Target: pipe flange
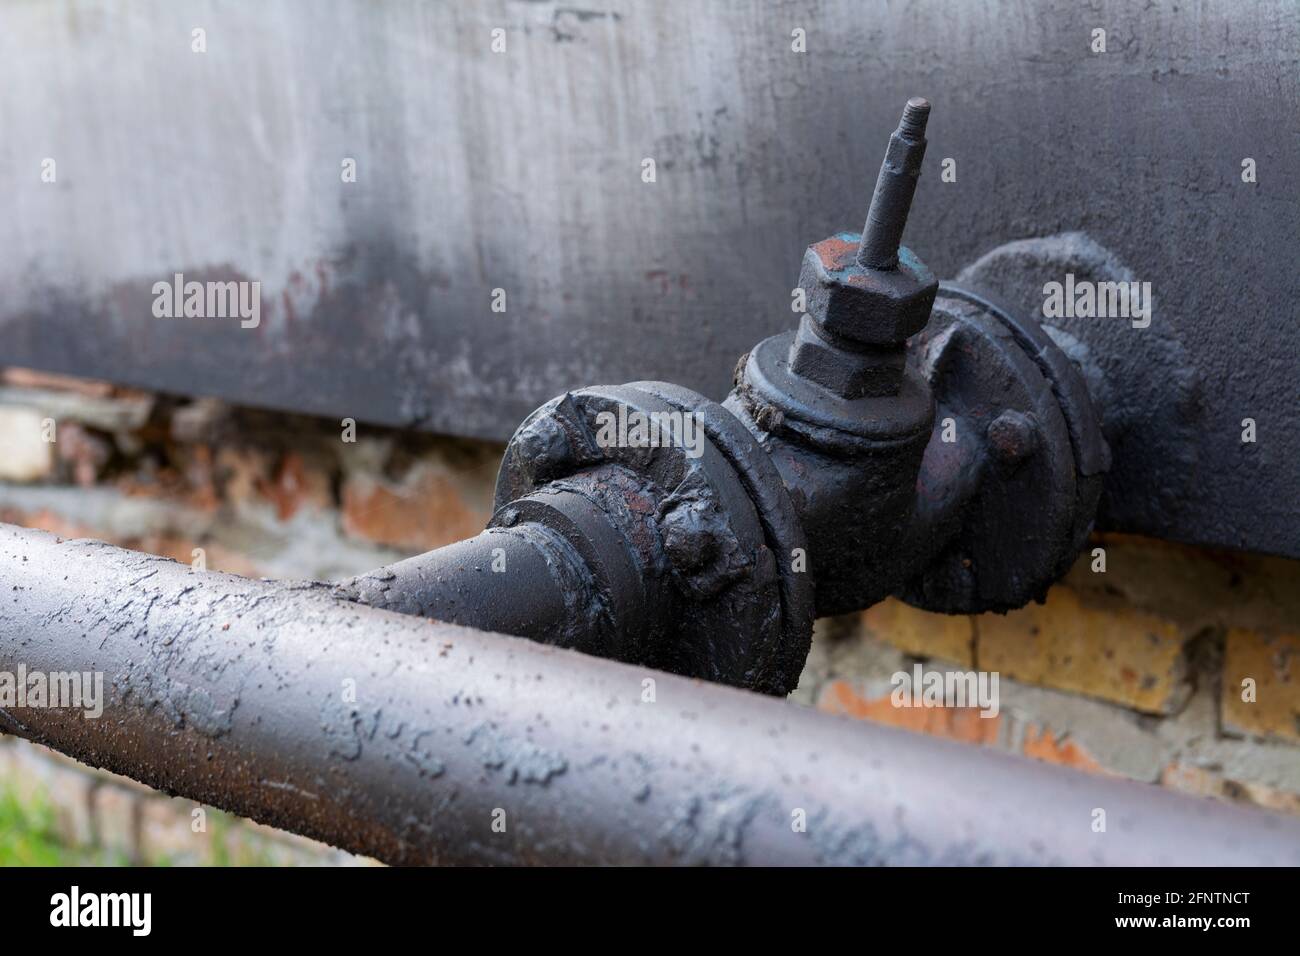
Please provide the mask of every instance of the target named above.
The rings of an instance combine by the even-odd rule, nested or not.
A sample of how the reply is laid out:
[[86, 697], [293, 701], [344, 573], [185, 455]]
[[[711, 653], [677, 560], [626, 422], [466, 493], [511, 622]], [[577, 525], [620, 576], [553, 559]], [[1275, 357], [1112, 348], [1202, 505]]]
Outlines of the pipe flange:
[[[570, 626], [554, 641], [583, 652], [634, 661], [642, 655], [641, 649], [655, 641], [654, 615], [648, 614], [647, 578], [634, 561], [621, 531], [635, 521], [627, 511], [625, 502], [635, 500], [640, 490], [634, 486], [635, 477], [617, 468], [584, 473], [585, 482], [557, 481], [495, 512], [490, 527], [515, 528], [542, 525], [545, 533], [558, 536], [576, 552], [589, 577], [564, 581], [565, 603], [569, 609]], [[609, 520], [609, 512], [623, 504], [623, 513], [617, 525]], [[552, 573], [564, 574], [563, 561], [558, 557], [551, 562]]]
[[[811, 628], [810, 618], [804, 623], [801, 652], [790, 648], [801, 636], [794, 624], [800, 613], [785, 596], [793, 591], [783, 572], [782, 552], [771, 544], [769, 527], [782, 527], [780, 514], [762, 515], [734, 461], [727, 434], [708, 413], [688, 422], [692, 409], [664, 384], [664, 398], [642, 383], [636, 386], [596, 387], [565, 393], [530, 414], [508, 444], [497, 481], [494, 524], [509, 520], [512, 503], [551, 484], [613, 465], [635, 474], [645, 490], [625, 510], [651, 520], [632, 525], [605, 505], [612, 521], [620, 525], [647, 579], [668, 585], [658, 593], [674, 605], [651, 645], [638, 648], [632, 661], [686, 675], [776, 693], [789, 693], [799, 678], [792, 659], [801, 666]], [[657, 422], [665, 428], [648, 436], [642, 426]]]
[[775, 649], [777, 659], [766, 663], [763, 672], [773, 675], [772, 693], [788, 694], [796, 687], [810, 648], [815, 612], [814, 581], [805, 561], [808, 551], [806, 537], [794, 505], [777, 468], [754, 434], [726, 408], [685, 387], [661, 382], [635, 382], [632, 387], [644, 389], [678, 409], [697, 413], [708, 439], [721, 452], [738, 476], [756, 509], [764, 530], [767, 546], [773, 553], [780, 581], [781, 601], [782, 639]]
[[900, 596], [916, 606], [949, 613], [1006, 611], [1043, 598], [1049, 586], [1068, 570], [1079, 553], [1092, 526], [1109, 456], [1097, 413], [1080, 371], [1032, 319], [1014, 312], [978, 290], [944, 284], [936, 300], [930, 324], [915, 340], [914, 357], [919, 372], [928, 378], [938, 404], [934, 442], [974, 439], [975, 457], [934, 458], [956, 468], [979, 468], [980, 478], [960, 508], [957, 528], [943, 551], [905, 585]]
[[[1103, 411], [1102, 431], [1115, 460], [1098, 508], [1098, 524], [1112, 531], [1172, 524], [1184, 509], [1199, 470], [1198, 435], [1206, 425], [1202, 384], [1175, 322], [1162, 321], [1158, 309], [1142, 318], [1043, 317], [1045, 285], [1073, 280], [1076, 286], [1130, 285], [1137, 277], [1116, 253], [1082, 233], [1076, 232], [1008, 242], [989, 251], [959, 272], [956, 283], [994, 294], [1020, 312], [1038, 317], [1045, 331], [1081, 368], [1090, 393]], [[1153, 469], [1151, 434], [1162, 435], [1158, 449], [1165, 466]]]

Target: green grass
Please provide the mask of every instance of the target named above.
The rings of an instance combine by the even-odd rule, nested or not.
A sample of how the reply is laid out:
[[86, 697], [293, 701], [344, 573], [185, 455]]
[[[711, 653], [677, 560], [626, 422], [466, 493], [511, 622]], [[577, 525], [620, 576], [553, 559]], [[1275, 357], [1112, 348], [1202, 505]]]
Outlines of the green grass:
[[53, 807], [44, 801], [22, 802], [10, 786], [2, 786], [0, 790], [0, 866], [47, 866], [72, 865], [74, 861], [68, 860], [68, 852], [58, 841]]
[[[93, 866], [128, 866], [132, 863], [125, 853], [88, 847], [69, 847], [62, 841], [57, 824], [57, 809], [45, 793], [21, 798], [11, 783], [0, 779], [0, 867]], [[232, 855], [226, 837], [232, 826], [232, 817], [210, 808], [207, 812], [212, 866], [265, 866], [273, 864], [266, 851], [260, 847], [238, 846]], [[142, 862], [148, 866], [171, 866], [175, 862], [162, 855], [154, 855]]]
[[69, 847], [62, 842], [57, 828], [57, 811], [44, 795], [24, 799], [19, 797], [12, 786], [0, 783], [0, 866], [80, 866], [84, 865], [115, 866], [128, 865], [129, 861], [124, 854], [88, 848]]

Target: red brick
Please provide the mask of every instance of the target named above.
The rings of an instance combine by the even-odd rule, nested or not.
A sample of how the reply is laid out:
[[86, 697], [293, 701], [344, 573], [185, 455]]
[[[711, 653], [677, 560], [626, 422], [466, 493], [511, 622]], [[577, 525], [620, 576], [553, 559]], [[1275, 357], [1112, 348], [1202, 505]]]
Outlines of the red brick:
[[416, 551], [430, 550], [480, 533], [490, 517], [490, 507], [486, 506], [486, 492], [471, 499], [463, 482], [436, 464], [423, 464], [414, 467], [398, 485], [367, 475], [353, 475], [345, 482], [342, 496], [343, 526], [347, 534], [373, 542]]
[[982, 717], [978, 707], [898, 707], [893, 704], [889, 690], [877, 697], [864, 697], [846, 680], [833, 680], [823, 688], [817, 706], [824, 711], [969, 743], [992, 745], [997, 743], [1002, 716]]
[[1104, 767], [1078, 743], [1063, 735], [1059, 738], [1048, 729], [1031, 725], [1026, 730], [1021, 750], [1025, 756], [1041, 761], [1070, 767], [1090, 772], [1107, 773]]

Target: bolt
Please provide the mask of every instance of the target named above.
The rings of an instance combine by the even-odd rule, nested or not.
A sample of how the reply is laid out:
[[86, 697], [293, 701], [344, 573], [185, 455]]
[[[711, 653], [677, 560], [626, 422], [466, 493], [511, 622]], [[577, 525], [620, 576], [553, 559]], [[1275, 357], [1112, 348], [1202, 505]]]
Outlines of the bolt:
[[742, 550], [726, 514], [718, 502], [712, 489], [703, 480], [688, 478], [660, 504], [659, 527], [664, 550], [682, 585], [697, 598], [712, 598], [739, 578], [750, 572], [752, 561]]
[[807, 291], [808, 309], [787, 355], [790, 371], [847, 400], [898, 395], [904, 376], [906, 341], [926, 326], [938, 288], [936, 277], [911, 251], [900, 244], [926, 148], [924, 133], [931, 107], [925, 98], [915, 97], [907, 102], [898, 126], [890, 137], [862, 234], [841, 233], [808, 247], [801, 270], [799, 286]]
[[674, 567], [683, 574], [689, 574], [707, 565], [719, 551], [716, 528], [707, 521], [704, 513], [709, 503], [694, 500], [677, 504], [660, 518], [660, 529], [665, 551]]
[[891, 136], [889, 146], [879, 174], [861, 239], [857, 257], [859, 263], [866, 267], [883, 270], [897, 269], [900, 243], [913, 198], [927, 142], [924, 135], [931, 107], [929, 101], [918, 96], [908, 100], [898, 127]]
[[1017, 411], [1009, 410], [1004, 412], [988, 425], [986, 434], [991, 452], [998, 461], [1008, 467], [1015, 467], [1035, 451], [1038, 443], [1037, 424], [1033, 416]]
[[546, 414], [538, 415], [520, 429], [513, 441], [523, 473], [534, 482], [549, 480], [561, 475], [574, 458], [567, 431], [557, 410], [552, 409]]

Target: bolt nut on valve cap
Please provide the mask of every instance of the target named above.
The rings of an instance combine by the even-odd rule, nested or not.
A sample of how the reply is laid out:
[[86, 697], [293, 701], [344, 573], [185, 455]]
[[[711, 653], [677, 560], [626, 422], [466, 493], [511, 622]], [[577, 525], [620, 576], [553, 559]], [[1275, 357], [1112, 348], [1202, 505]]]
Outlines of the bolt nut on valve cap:
[[935, 276], [911, 251], [900, 244], [926, 148], [924, 134], [930, 110], [929, 101], [918, 97], [908, 101], [898, 128], [893, 132], [878, 177], [863, 233], [840, 233], [807, 248], [801, 271], [800, 284], [808, 297], [808, 316], [834, 336], [871, 346], [899, 345], [925, 326], [939, 286]]

